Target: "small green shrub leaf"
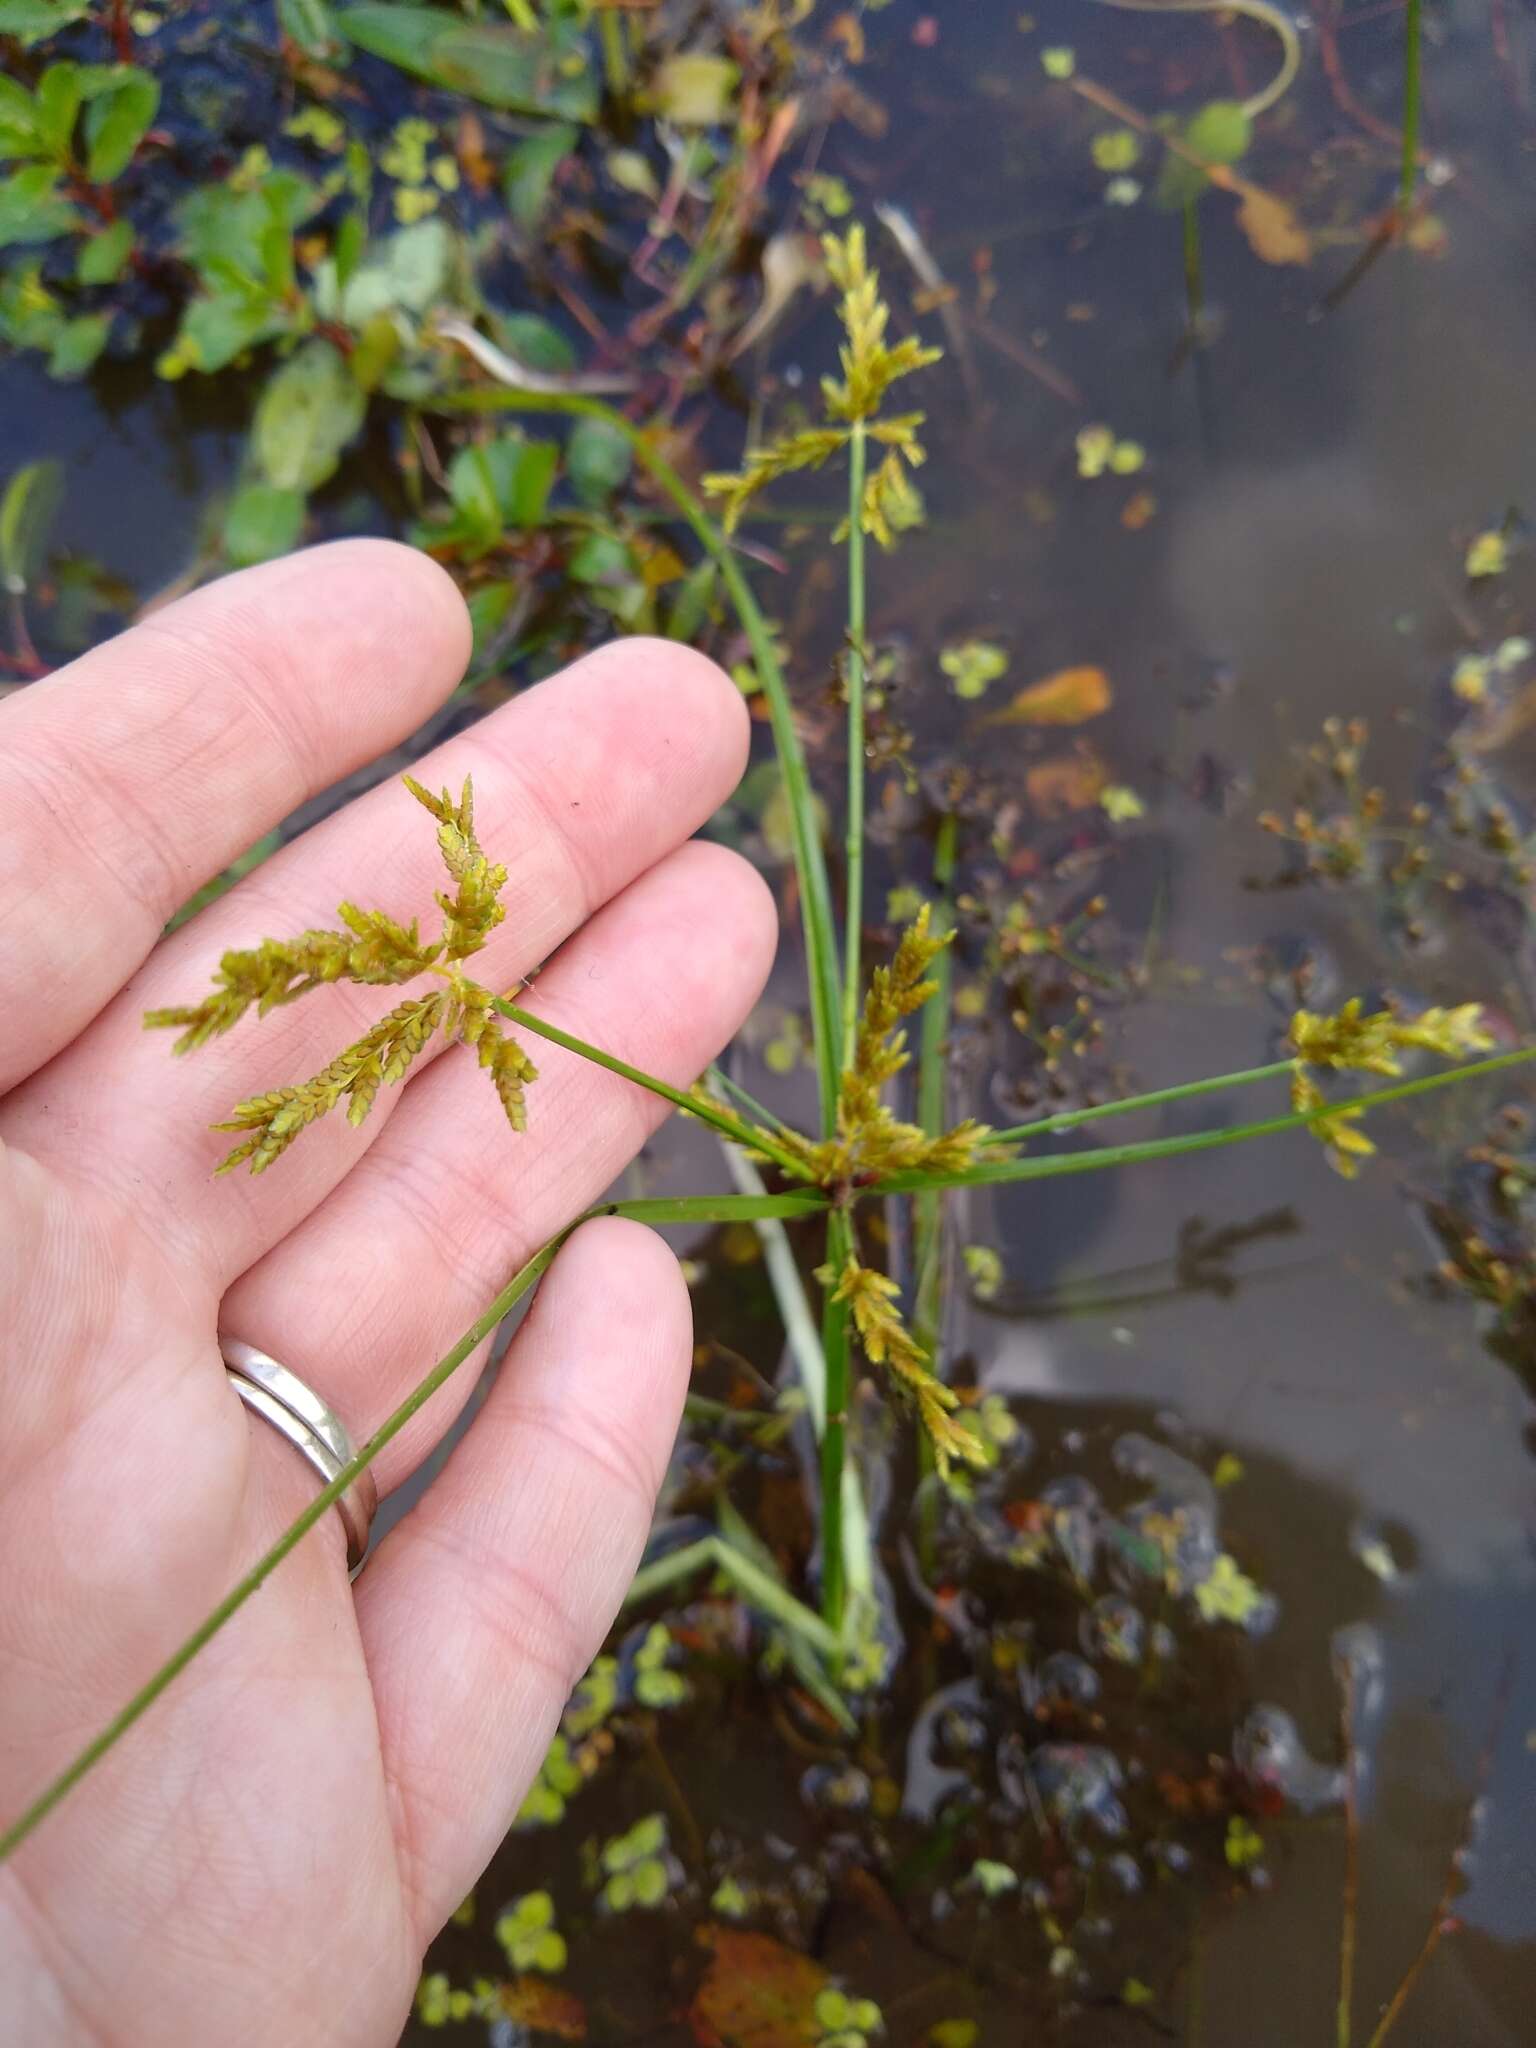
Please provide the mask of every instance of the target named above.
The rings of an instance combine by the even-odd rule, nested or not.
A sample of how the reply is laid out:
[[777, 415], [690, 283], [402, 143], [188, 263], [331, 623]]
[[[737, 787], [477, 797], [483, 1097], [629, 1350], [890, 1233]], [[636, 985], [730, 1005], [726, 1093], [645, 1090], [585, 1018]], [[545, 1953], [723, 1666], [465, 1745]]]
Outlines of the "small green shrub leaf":
[[86, 112], [84, 126], [87, 149], [86, 175], [94, 183], [110, 183], [126, 168], [155, 117], [159, 105], [160, 89], [158, 81], [145, 71], [126, 66], [120, 82], [90, 102]]

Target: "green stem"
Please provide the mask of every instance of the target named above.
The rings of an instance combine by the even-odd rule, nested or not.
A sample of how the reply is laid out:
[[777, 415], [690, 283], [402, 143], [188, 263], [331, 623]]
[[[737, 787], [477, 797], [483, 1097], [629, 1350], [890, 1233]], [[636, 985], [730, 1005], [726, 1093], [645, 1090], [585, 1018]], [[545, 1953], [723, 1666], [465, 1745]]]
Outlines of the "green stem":
[[711, 1126], [731, 1140], [772, 1158], [780, 1168], [799, 1180], [806, 1179], [804, 1166], [768, 1133], [754, 1131], [731, 1113], [705, 1096], [681, 1090], [580, 1039], [504, 998], [493, 998], [493, 1009], [523, 1030], [554, 1043], [656, 1095]]
[[724, 1572], [748, 1601], [784, 1627], [804, 1637], [823, 1657], [834, 1658], [839, 1645], [820, 1617], [797, 1600], [747, 1556], [713, 1533], [642, 1568], [632, 1581], [623, 1603], [626, 1607], [639, 1604], [707, 1566]]
[[619, 1216], [654, 1224], [722, 1221], [810, 1213], [826, 1204], [810, 1193], [760, 1198], [720, 1196], [645, 1200], [597, 1205], [549, 1240], [527, 1263], [328, 1485], [323, 1487], [259, 1560], [131, 1699], [0, 1835], [1, 1865], [134, 1725], [328, 1512], [359, 1476], [498, 1325], [548, 1268], [565, 1239], [582, 1223], [596, 1217]]
[[[935, 1137], [946, 1127], [948, 1106], [945, 1055], [952, 1017], [953, 947], [947, 943], [934, 959], [928, 972], [936, 990], [922, 1009], [918, 1061], [917, 1120], [924, 1133]], [[924, 1190], [913, 1200], [914, 1335], [937, 1364], [943, 1313], [944, 1279], [943, 1233], [945, 1196], [937, 1190]], [[920, 1477], [918, 1543], [920, 1565], [926, 1581], [934, 1577], [939, 1517], [938, 1490], [929, 1483], [937, 1468], [932, 1442], [926, 1431], [917, 1431], [917, 1453]], [[931, 910], [931, 929], [947, 939], [953, 929], [951, 893], [956, 857], [957, 819], [952, 813], [941, 818], [934, 850], [934, 879], [938, 893]]]
[[677, 509], [711, 559], [716, 562], [749, 643], [756, 672], [766, 699], [789, 811], [812, 1002], [812, 1016], [824, 1135], [833, 1130], [838, 1083], [839, 974], [835, 928], [825, 855], [817, 829], [812, 787], [785, 678], [766, 622], [731, 546], [679, 474], [654, 447], [649, 435], [615, 409], [588, 395], [505, 389], [448, 395], [434, 402], [434, 410], [449, 412], [543, 411], [599, 418], [625, 437], [644, 468]]
[[[947, 1122], [945, 1052], [951, 1024], [952, 948], [947, 943], [934, 959], [928, 972], [936, 990], [922, 1009], [918, 1060], [917, 1121], [926, 1135], [938, 1136]], [[913, 1250], [915, 1318], [920, 1339], [932, 1348], [937, 1340], [939, 1316], [939, 1242], [943, 1197], [936, 1190], [926, 1190], [914, 1202]], [[931, 931], [947, 939], [954, 927], [950, 895], [956, 856], [957, 820], [952, 813], [941, 820], [935, 844], [934, 879], [939, 893], [931, 908]]]
[[757, 1123], [768, 1129], [787, 1133], [790, 1128], [784, 1120], [754, 1097], [718, 1065], [714, 1063], [708, 1071], [708, 1081], [722, 1092], [732, 1095]]
[[862, 934], [866, 743], [865, 691], [866, 673], [866, 629], [865, 544], [862, 518], [866, 465], [866, 427], [862, 419], [853, 423], [849, 439], [848, 618], [846, 654], [848, 782], [845, 852], [846, 863], [845, 952], [842, 1004], [841, 1064], [845, 1071], [853, 1065], [861, 996], [861, 940]]
[[1186, 200], [1183, 207], [1182, 240], [1188, 333], [1196, 335], [1200, 328], [1204, 307], [1202, 254], [1197, 202]]
[[[826, 1370], [826, 1412], [821, 1444], [820, 1475], [822, 1590], [822, 1616], [834, 1634], [841, 1634], [846, 1593], [843, 1522], [843, 1472], [846, 1453], [846, 1414], [849, 1391], [849, 1318], [847, 1304], [833, 1300], [830, 1285], [823, 1304], [822, 1349]], [[832, 1210], [827, 1225], [827, 1262], [835, 1281], [853, 1252], [852, 1227], [846, 1210]]]
[[1049, 1135], [1111, 1117], [1164, 1105], [1251, 1083], [1273, 1079], [1291, 1072], [1295, 1063], [1288, 1059], [1115, 1101], [1098, 1107], [1065, 1112], [1036, 1122], [989, 1133], [985, 1144], [1015, 1143]]
[[1400, 175], [1399, 209], [1404, 221], [1411, 210], [1416, 193], [1421, 91], [1422, 0], [1406, 0], [1403, 90], [1402, 148]]
[[615, 103], [621, 103], [627, 94], [629, 83], [628, 57], [624, 41], [624, 26], [617, 10], [611, 6], [600, 9], [598, 17], [598, 27], [603, 56], [606, 88], [609, 96]]
[[1536, 1058], [1534, 1046], [1329, 1104], [1323, 1110], [1293, 1113], [1244, 1126], [1075, 1154], [1003, 1161], [942, 1174], [929, 1174], [915, 1171], [891, 1175], [866, 1191], [873, 1196], [962, 1185], [982, 1185], [1037, 1179], [1122, 1166], [1210, 1150], [1256, 1138], [1314, 1126], [1353, 1108], [1364, 1112], [1456, 1084], [1503, 1071]]

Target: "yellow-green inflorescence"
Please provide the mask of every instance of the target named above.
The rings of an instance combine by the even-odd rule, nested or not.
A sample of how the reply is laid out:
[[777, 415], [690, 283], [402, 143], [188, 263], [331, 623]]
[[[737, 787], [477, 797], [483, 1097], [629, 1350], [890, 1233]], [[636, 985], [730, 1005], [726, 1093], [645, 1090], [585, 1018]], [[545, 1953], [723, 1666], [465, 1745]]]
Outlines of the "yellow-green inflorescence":
[[434, 1036], [475, 1047], [513, 1129], [525, 1128], [525, 1089], [537, 1070], [493, 1014], [494, 993], [462, 972], [460, 963], [479, 951], [506, 915], [500, 896], [508, 871], [488, 858], [475, 835], [472, 782], [466, 779], [460, 796], [434, 795], [407, 776], [405, 785], [437, 821], [438, 846], [453, 889], [436, 897], [444, 919], [437, 939], [423, 942], [415, 923], [404, 927], [381, 911], [339, 905], [340, 931], [309, 931], [292, 940], [266, 940], [256, 949], [226, 952], [217, 970], [213, 992], [196, 1005], [149, 1011], [146, 1026], [179, 1029], [175, 1052], [187, 1052], [230, 1030], [252, 1007], [260, 1017], [320, 987], [343, 981], [366, 986], [396, 986], [430, 973], [445, 985], [401, 1003], [311, 1078], [242, 1101], [218, 1128], [244, 1134], [217, 1171], [226, 1172], [242, 1164], [259, 1175], [309, 1126], [346, 1100], [349, 1123], [362, 1123], [382, 1086], [398, 1083]]
[[910, 473], [926, 458], [916, 434], [925, 417], [920, 411], [882, 417], [879, 410], [892, 384], [938, 360], [943, 352], [907, 336], [892, 344], [885, 339], [890, 311], [879, 295], [878, 273], [869, 267], [864, 229], [855, 224], [844, 237], [826, 236], [822, 242], [828, 273], [840, 293], [839, 311], [846, 335], [839, 354], [843, 377], [821, 379], [826, 421], [749, 450], [741, 471], [705, 476], [704, 490], [722, 499], [725, 531], [733, 531], [750, 499], [785, 474], [820, 467], [861, 432], [886, 452], [867, 479], [860, 510], [860, 526], [884, 547], [920, 521], [923, 507]]
[[1389, 1009], [1366, 1014], [1358, 997], [1331, 1015], [1299, 1010], [1293, 1018], [1288, 1037], [1297, 1059], [1291, 1085], [1292, 1106], [1298, 1113], [1316, 1113], [1311, 1129], [1325, 1144], [1331, 1165], [1346, 1178], [1354, 1178], [1361, 1160], [1374, 1154], [1376, 1146], [1357, 1126], [1363, 1110], [1358, 1104], [1333, 1107], [1307, 1069], [1314, 1067], [1398, 1076], [1403, 1072], [1401, 1053], [1426, 1050], [1448, 1059], [1460, 1059], [1491, 1048], [1495, 1042], [1483, 1027], [1481, 1006], [1476, 1003], [1428, 1009], [1406, 1020]]

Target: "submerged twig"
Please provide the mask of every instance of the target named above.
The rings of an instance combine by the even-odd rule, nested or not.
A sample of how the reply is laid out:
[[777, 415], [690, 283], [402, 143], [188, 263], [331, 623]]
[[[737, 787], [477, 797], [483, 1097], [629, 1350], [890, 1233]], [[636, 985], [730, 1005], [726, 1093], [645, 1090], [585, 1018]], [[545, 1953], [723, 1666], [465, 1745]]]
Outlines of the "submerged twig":
[[1505, 1658], [1485, 1740], [1478, 1757], [1465, 1821], [1449, 1860], [1445, 1879], [1422, 1946], [1402, 1978], [1379, 2024], [1368, 2039], [1367, 2048], [1380, 2048], [1404, 2010], [1420, 1978], [1445, 1935], [1454, 1930], [1456, 1922], [1451, 1909], [1461, 1888], [1463, 1866], [1480, 1817], [1484, 1794], [1513, 1686], [1515, 1658], [1512, 1650]]

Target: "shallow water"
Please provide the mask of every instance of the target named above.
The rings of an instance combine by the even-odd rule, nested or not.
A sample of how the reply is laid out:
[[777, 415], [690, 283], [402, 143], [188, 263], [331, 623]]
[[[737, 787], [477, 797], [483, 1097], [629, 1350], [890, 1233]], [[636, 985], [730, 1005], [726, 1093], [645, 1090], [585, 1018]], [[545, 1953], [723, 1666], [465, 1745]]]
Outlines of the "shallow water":
[[[1404, 953], [1372, 892], [1250, 888], [1282, 865], [1256, 814], [1295, 801], [1295, 752], [1333, 714], [1371, 721], [1371, 773], [1402, 807], [1425, 788], [1452, 710], [1445, 681], [1457, 654], [1530, 630], [1536, 582], [1520, 554], [1492, 588], [1463, 581], [1465, 545], [1530, 491], [1536, 37], [1528, 16], [1464, 4], [1434, 13], [1426, 62], [1427, 138], [1453, 176], [1432, 197], [1446, 237], [1437, 253], [1391, 247], [1328, 317], [1310, 317], [1393, 189], [1392, 158], [1333, 103], [1313, 30], [1300, 80], [1243, 168], [1339, 231], [1305, 269], [1258, 262], [1218, 194], [1201, 207], [1211, 342], [1172, 366], [1186, 317], [1177, 218], [1105, 203], [1086, 140], [1113, 123], [1039, 87], [1039, 48], [1072, 43], [1081, 70], [1149, 113], [1267, 77], [1274, 43], [1263, 31], [1050, 1], [1027, 36], [997, 2], [939, 12], [926, 46], [906, 5], [870, 16], [862, 87], [893, 110], [883, 138], [832, 130], [821, 165], [907, 212], [968, 300], [985, 251], [996, 290], [985, 319], [1079, 387], [1077, 405], [973, 333], [974, 390], [953, 358], [928, 381], [930, 532], [873, 577], [871, 632], [908, 648], [918, 677], [901, 705], [930, 749], [978, 761], [1005, 787], [1074, 737], [979, 726], [934, 674], [938, 646], [977, 633], [1011, 651], [1010, 687], [1077, 663], [1103, 667], [1116, 694], [1091, 743], [1147, 809], [1079, 892], [1103, 889], [1122, 957], [1148, 962], [1147, 992], [1109, 1013], [1113, 1059], [1145, 1089], [1273, 1058], [1289, 1005], [1256, 957], [1317, 962], [1316, 999], [1387, 985], [1445, 1003], [1478, 994], [1528, 1033], [1536, 994], [1529, 925], [1476, 898]], [[1258, 1699], [1287, 1709], [1315, 1757], [1338, 1757], [1334, 1632], [1363, 1621], [1378, 1631], [1384, 1696], [1365, 1778], [1358, 2011], [1375, 2013], [1421, 1943], [1495, 1726], [1487, 1799], [1459, 1917], [1392, 2038], [1406, 2047], [1498, 2048], [1528, 2039], [1536, 1980], [1536, 1661], [1525, 1646], [1535, 1578], [1529, 1396], [1487, 1346], [1474, 1304], [1423, 1287], [1439, 1255], [1420, 1208], [1492, 1103], [1449, 1093], [1375, 1131], [1383, 1156], [1346, 1185], [1305, 1136], [976, 1200], [962, 1234], [1005, 1253], [1005, 1295], [956, 1319], [954, 1347], [1029, 1425], [1044, 1469], [1098, 1457], [1126, 1429], [1245, 1466], [1227, 1511], [1246, 1568], [1281, 1600], [1280, 1624], [1221, 1678], [1208, 1718], [1213, 1743]], [[56, 453], [71, 471], [60, 535], [150, 593], [185, 567], [207, 497], [236, 461], [240, 417], [128, 373], [73, 391], [9, 364], [3, 406], [7, 464]], [[1163, 1912], [1183, 1998], [1198, 1957], [1198, 2014], [1091, 2009], [1037, 2037], [1106, 2045], [1158, 2036], [1218, 2048], [1332, 2041], [1344, 1844], [1337, 1814], [1278, 1836], [1271, 1889], [1234, 1905], [1212, 1888]], [[795, 1758], [740, 1714], [680, 1721], [663, 1745], [701, 1826], [786, 1839], [790, 1864], [816, 1847]], [[943, 2009], [921, 2001], [942, 1967], [911, 1927], [854, 1890], [826, 1908], [820, 1959], [885, 2005], [893, 2040], [917, 2039]], [[512, 1840], [482, 1888], [482, 1930], [449, 1932], [442, 1967], [491, 1971], [494, 1905], [537, 1882], [574, 1890], [579, 1836], [611, 1833], [658, 1801], [641, 1758], [573, 1830]], [[586, 1958], [593, 2040], [681, 2041], [678, 1939], [641, 1931]], [[1383, 120], [1393, 119], [1399, 17], [1368, 7], [1337, 38], [1351, 88]], [[1191, 1286], [1176, 1263], [1181, 1225], [1240, 1226], [1289, 1213], [1232, 1254], [1228, 1292]], [[837, 625], [791, 536], [788, 580], [764, 596], [806, 631], [805, 677], [836, 648]], [[1144, 473], [1087, 482], [1077, 475], [1073, 436], [1093, 419], [1146, 446]], [[807, 314], [776, 337], [764, 368], [776, 380], [820, 368], [829, 322]], [[1022, 2038], [1007, 1978], [976, 1979], [982, 2046]], [[959, 1106], [1007, 1119], [984, 1085], [988, 1063], [960, 1042]], [[927, 878], [899, 830], [879, 856], [872, 891]], [[692, 1137], [650, 1163], [657, 1188], [714, 1170]], [[1151, 1136], [1248, 1115], [1220, 1101], [1135, 1126]], [[1401, 1575], [1388, 1585], [1359, 1562], [1360, 1531], [1384, 1530]], [[1516, 740], [1495, 764], [1516, 805], [1530, 765]], [[1054, 860], [1085, 826], [1069, 814], [1040, 835]], [[782, 1104], [797, 1087], [746, 1066], [741, 1078]], [[1119, 515], [1139, 489], [1157, 505], [1136, 531]], [[794, 963], [786, 958], [774, 995], [792, 1002]], [[722, 414], [720, 448], [736, 447], [741, 423]], [[776, 1348], [760, 1303], [752, 1345]]]

